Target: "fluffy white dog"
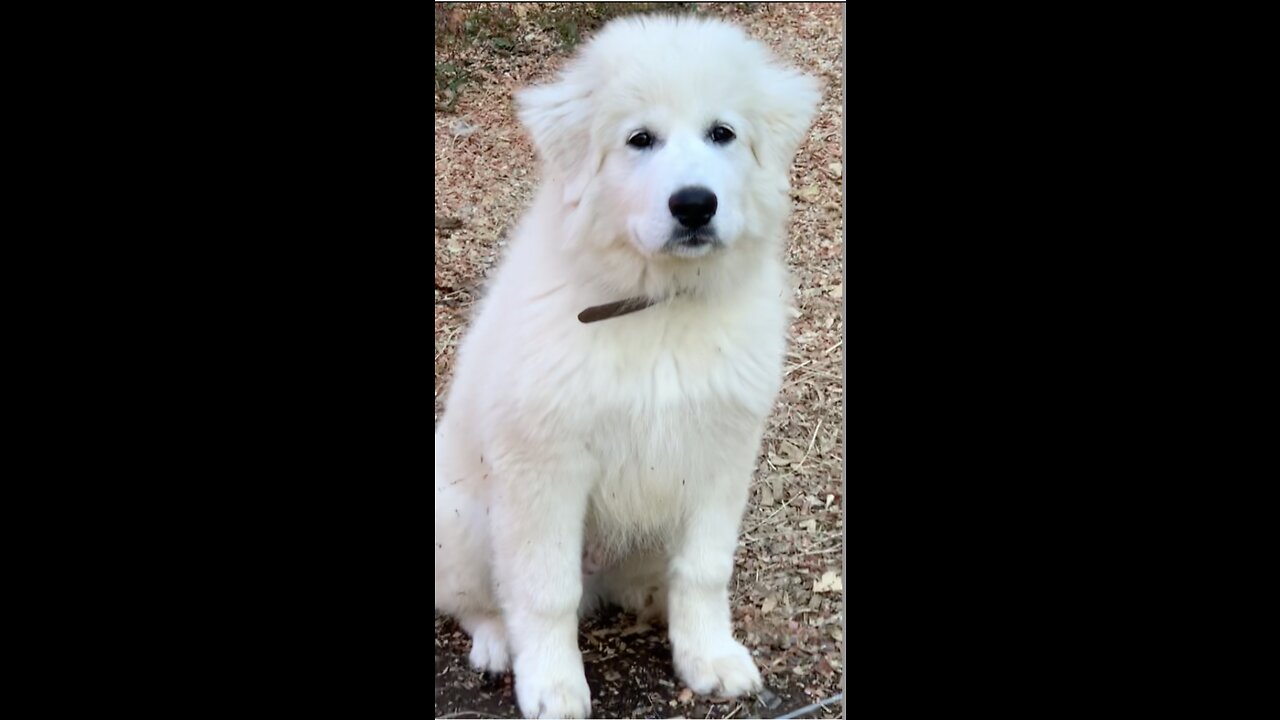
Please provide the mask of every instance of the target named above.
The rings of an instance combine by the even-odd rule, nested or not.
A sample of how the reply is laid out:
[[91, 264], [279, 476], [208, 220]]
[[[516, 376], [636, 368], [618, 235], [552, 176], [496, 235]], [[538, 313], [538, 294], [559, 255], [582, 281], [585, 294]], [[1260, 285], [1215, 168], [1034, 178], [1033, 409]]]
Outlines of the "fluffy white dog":
[[820, 100], [817, 81], [775, 64], [765, 47], [731, 25], [706, 19], [627, 17], [606, 25], [553, 84], [521, 91], [516, 105], [543, 162], [542, 184], [462, 344], [447, 408], [435, 435], [435, 607], [454, 616], [472, 636], [471, 664], [490, 671], [504, 671], [513, 658], [517, 701], [526, 717], [586, 717], [591, 702], [578, 643], [578, 616], [599, 599], [667, 619], [676, 673], [693, 691], [734, 696], [761, 688], [761, 677], [748, 651], [732, 637], [728, 590], [739, 527], [765, 423], [780, 385], [791, 291], [781, 256], [789, 205], [789, 167]]

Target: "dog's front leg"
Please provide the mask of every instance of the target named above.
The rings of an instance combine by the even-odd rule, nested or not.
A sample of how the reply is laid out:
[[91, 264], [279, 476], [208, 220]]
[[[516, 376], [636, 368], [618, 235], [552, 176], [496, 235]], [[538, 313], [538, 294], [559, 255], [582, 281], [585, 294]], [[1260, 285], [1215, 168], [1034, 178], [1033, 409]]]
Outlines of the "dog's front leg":
[[732, 637], [728, 591], [737, 539], [737, 532], [745, 502], [745, 487], [740, 501], [704, 503], [692, 510], [671, 561], [668, 616], [674, 663], [678, 676], [696, 693], [735, 696], [762, 689], [761, 677], [748, 651]]
[[501, 603], [514, 656], [515, 688], [519, 707], [525, 717], [585, 718], [590, 710], [590, 695], [578, 642], [578, 608], [582, 592], [581, 561], [583, 528], [589, 490], [589, 469], [578, 460], [555, 461], [527, 460], [503, 468], [491, 518], [495, 555], [495, 589]]

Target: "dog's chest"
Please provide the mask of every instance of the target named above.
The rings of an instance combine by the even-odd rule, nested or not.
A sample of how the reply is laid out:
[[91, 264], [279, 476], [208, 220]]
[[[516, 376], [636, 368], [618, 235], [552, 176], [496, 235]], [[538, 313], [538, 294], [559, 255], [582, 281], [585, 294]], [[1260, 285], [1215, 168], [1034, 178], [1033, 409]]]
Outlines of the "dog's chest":
[[780, 380], [783, 345], [780, 329], [771, 334], [749, 322], [693, 322], [702, 318], [652, 318], [628, 327], [618, 324], [581, 365], [582, 373], [572, 394], [578, 412], [590, 420], [581, 427], [585, 447], [600, 469], [592, 497], [589, 523], [602, 535], [635, 539], [669, 537], [689, 507], [720, 495], [726, 483], [748, 481], [761, 425], [771, 406]]
[[584, 450], [590, 454], [597, 470], [590, 499], [587, 530], [605, 545], [617, 549], [655, 548], [674, 535], [690, 508], [717, 500], [728, 483], [748, 481], [750, 468], [743, 468], [743, 457], [754, 457], [753, 438], [758, 421], [740, 406], [705, 401], [701, 403], [667, 403], [597, 414], [597, 425], [585, 435]]
[[585, 339], [576, 392], [587, 405], [599, 407], [604, 413], [618, 412], [656, 424], [703, 421], [702, 416], [719, 414], [730, 408], [753, 414], [766, 415], [778, 388], [784, 345], [782, 324], [741, 312], [656, 308], [612, 321], [613, 325], [584, 329]]

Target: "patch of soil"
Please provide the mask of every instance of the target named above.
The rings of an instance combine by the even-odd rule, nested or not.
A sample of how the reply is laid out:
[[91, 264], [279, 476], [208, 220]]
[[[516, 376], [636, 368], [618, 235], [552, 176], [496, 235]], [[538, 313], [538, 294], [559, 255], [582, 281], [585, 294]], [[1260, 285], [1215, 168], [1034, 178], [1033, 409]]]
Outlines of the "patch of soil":
[[[664, 628], [637, 626], [634, 616], [614, 609], [582, 622], [579, 638], [588, 683], [592, 694], [592, 716], [602, 718], [774, 718], [810, 704], [814, 701], [784, 675], [766, 675], [766, 690], [759, 695], [736, 699], [696, 696], [675, 676], [669, 642]], [[470, 669], [467, 660], [471, 642], [464, 631], [448, 618], [435, 618], [435, 716], [439, 718], [520, 718], [514, 692], [512, 672], [493, 676]], [[811, 717], [837, 717], [838, 708], [831, 714], [814, 713]]]

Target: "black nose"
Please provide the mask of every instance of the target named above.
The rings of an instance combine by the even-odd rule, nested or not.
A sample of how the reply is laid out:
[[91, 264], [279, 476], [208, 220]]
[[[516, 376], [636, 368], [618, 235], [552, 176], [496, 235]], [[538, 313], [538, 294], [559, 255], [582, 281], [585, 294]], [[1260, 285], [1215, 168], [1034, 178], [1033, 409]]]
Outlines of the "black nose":
[[678, 191], [669, 198], [669, 208], [673, 216], [684, 226], [691, 229], [701, 227], [707, 224], [715, 213], [717, 208], [717, 199], [715, 194], [706, 188], [698, 187], [687, 187]]

